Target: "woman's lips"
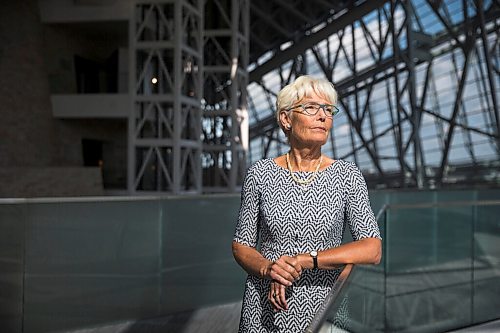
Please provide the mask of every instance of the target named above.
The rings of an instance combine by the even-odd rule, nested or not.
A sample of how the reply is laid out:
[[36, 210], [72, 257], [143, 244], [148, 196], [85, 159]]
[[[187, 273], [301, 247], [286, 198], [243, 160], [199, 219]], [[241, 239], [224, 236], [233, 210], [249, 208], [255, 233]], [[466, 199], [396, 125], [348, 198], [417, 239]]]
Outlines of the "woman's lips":
[[315, 130], [319, 130], [325, 132], [326, 132], [326, 128], [320, 127], [314, 127], [311, 129]]

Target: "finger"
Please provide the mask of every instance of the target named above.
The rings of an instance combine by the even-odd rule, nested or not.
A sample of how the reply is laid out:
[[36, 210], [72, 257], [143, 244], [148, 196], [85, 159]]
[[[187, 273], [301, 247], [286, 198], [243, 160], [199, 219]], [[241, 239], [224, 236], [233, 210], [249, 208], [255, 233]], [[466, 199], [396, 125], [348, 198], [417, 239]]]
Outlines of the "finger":
[[297, 259], [295, 258], [283, 256], [275, 263], [282, 269], [292, 276], [294, 280], [298, 279], [300, 277], [302, 269]]
[[296, 276], [293, 274], [296, 279], [298, 279], [300, 276], [302, 272], [302, 267], [300, 264], [299, 260], [295, 257], [284, 257], [284, 259], [287, 263], [287, 264], [293, 268], [294, 272], [296, 272], [297, 276]]
[[[293, 282], [300, 276], [294, 267], [283, 261], [281, 262], [274, 262], [276, 263], [271, 266], [271, 272], [270, 274], [274, 280], [276, 278], [272, 276], [274, 272], [274, 274], [279, 276], [288, 281]], [[281, 281], [277, 281], [279, 282], [283, 284], [285, 284]]]
[[275, 283], [275, 295], [276, 293], [275, 300], [276, 302], [279, 307], [280, 310], [285, 311], [287, 310], [282, 301], [282, 295], [284, 298], [286, 287], [277, 283]]
[[286, 311], [286, 310], [279, 302], [279, 301], [278, 297], [276, 297], [271, 300], [271, 305], [272, 303], [273, 308], [276, 312], [281, 311]]
[[274, 290], [271, 285], [269, 290], [268, 297], [268, 299], [272, 306], [275, 311], [277, 310], [277, 305], [275, 299], [274, 300], [275, 296], [273, 295], [276, 295]]
[[287, 271], [281, 267], [277, 264], [273, 264], [271, 267], [270, 275], [272, 279], [277, 281], [279, 283], [286, 285], [291, 285], [291, 284], [294, 280], [293, 276]]
[[303, 270], [301, 265], [298, 259], [296, 258], [294, 258], [294, 260], [293, 265], [295, 269], [298, 272], [299, 278], [300, 276], [301, 275]]
[[[270, 274], [271, 278], [280, 284], [287, 286], [291, 286], [293, 281], [294, 281], [292, 276], [284, 271], [280, 270], [272, 270]], [[277, 273], [280, 272], [282, 273]]]
[[273, 281], [270, 288], [268, 289], [271, 291], [270, 295], [272, 299], [270, 299], [271, 304], [272, 304], [275, 311], [285, 311], [286, 309], [283, 305], [282, 303], [281, 296], [286, 291], [285, 287], [276, 282]]
[[281, 285], [279, 285], [279, 300], [278, 302], [280, 305], [284, 310], [288, 310], [288, 307], [286, 299], [286, 290], [285, 286]]
[[279, 303], [279, 289], [278, 284], [273, 282], [271, 285], [269, 296], [269, 300], [275, 311], [281, 310], [285, 310], [283, 306]]

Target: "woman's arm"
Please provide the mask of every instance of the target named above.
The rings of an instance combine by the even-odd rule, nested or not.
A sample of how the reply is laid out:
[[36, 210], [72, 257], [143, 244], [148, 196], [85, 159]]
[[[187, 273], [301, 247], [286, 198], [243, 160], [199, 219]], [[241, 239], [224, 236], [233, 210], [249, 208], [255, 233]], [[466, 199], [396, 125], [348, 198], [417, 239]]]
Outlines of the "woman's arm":
[[[334, 269], [345, 264], [377, 264], [381, 261], [382, 249], [381, 240], [377, 238], [366, 238], [322, 251], [318, 251], [317, 260], [319, 269]], [[296, 256], [301, 267], [305, 269], [313, 269], [313, 258], [307, 253], [305, 254], [300, 254]]]
[[[318, 262], [318, 269], [326, 269], [324, 270], [334, 269], [345, 264], [378, 264], [381, 259], [381, 240], [377, 238], [365, 238], [360, 240], [352, 242], [333, 248], [318, 252], [317, 258]], [[274, 279], [270, 287], [268, 294], [268, 299], [275, 310], [282, 311], [289, 309], [285, 296], [285, 287], [292, 285], [287, 279], [288, 284], [281, 283], [282, 280]], [[300, 272], [304, 269], [314, 269], [313, 260], [309, 253], [296, 255], [295, 258]], [[285, 258], [281, 257], [277, 262]], [[233, 252], [235, 244], [233, 242]]]
[[255, 248], [241, 244], [233, 240], [232, 245], [232, 249], [233, 255], [235, 259], [242, 268], [249, 274], [262, 278], [269, 278], [269, 272], [272, 262], [263, 257]]
[[233, 241], [232, 246], [233, 255], [235, 259], [242, 268], [250, 274], [265, 279], [272, 279], [286, 286], [290, 286], [293, 282], [299, 278], [302, 272], [302, 267], [297, 257], [283, 256], [274, 262], [271, 261], [263, 257], [255, 248]]

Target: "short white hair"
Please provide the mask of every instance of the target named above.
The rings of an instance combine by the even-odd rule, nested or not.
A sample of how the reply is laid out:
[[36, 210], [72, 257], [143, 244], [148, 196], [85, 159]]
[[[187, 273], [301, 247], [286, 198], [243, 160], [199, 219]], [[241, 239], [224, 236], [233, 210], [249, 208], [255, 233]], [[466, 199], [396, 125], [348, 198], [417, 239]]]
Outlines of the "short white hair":
[[304, 75], [299, 77], [292, 83], [281, 89], [277, 96], [276, 105], [276, 118], [281, 128], [280, 113], [284, 110], [288, 109], [305, 98], [310, 97], [313, 93], [327, 100], [334, 105], [337, 103], [338, 96], [333, 84], [327, 80], [322, 78], [316, 78], [308, 75]]

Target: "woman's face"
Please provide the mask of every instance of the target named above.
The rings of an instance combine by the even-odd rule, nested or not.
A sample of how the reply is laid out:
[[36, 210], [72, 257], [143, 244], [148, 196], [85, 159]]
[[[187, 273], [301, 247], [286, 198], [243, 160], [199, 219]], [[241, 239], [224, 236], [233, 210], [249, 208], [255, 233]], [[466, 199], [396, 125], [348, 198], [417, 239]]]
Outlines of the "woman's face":
[[[289, 115], [284, 119], [291, 127], [289, 138], [290, 144], [295, 145], [316, 146], [325, 144], [328, 138], [333, 122], [333, 118], [326, 115], [324, 110], [320, 108], [317, 113], [313, 116], [304, 113], [302, 107], [298, 107], [291, 110]], [[313, 93], [313, 94], [295, 103], [294, 106], [296, 105], [309, 103], [326, 104], [331, 104], [331, 102]]]

